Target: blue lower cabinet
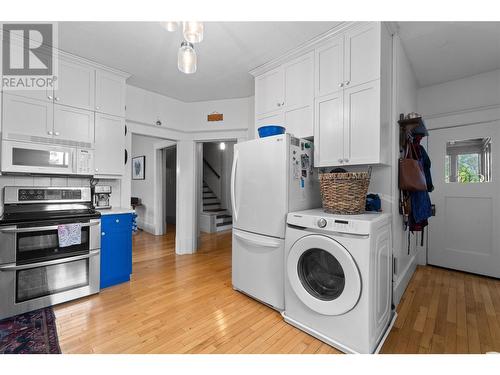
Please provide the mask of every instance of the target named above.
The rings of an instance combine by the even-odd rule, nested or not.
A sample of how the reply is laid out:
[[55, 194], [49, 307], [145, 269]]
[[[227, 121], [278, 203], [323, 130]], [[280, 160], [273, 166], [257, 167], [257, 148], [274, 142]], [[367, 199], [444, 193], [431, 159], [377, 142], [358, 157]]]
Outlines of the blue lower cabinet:
[[132, 223], [133, 219], [132, 214], [114, 214], [112, 215], [103, 215], [101, 218], [101, 253], [100, 276], [100, 289], [121, 283], [129, 281], [132, 270]]

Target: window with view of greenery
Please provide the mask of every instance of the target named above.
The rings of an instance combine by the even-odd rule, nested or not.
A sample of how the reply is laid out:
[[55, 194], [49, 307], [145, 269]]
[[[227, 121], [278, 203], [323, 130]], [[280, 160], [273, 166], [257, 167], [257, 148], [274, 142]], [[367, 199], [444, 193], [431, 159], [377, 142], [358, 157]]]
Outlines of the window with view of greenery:
[[490, 181], [491, 175], [491, 138], [479, 138], [460, 141], [447, 141], [445, 163], [445, 182], [450, 183], [454, 182], [463, 183], [480, 183]]

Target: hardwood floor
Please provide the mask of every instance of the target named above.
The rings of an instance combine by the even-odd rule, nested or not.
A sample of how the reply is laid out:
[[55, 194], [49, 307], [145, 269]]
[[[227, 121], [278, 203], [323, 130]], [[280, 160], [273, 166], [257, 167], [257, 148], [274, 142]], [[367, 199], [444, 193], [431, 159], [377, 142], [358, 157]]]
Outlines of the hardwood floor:
[[[174, 232], [170, 231], [166, 236], [153, 236], [143, 232], [134, 237], [132, 282], [105, 289], [100, 294], [57, 306], [55, 310], [60, 343], [63, 353], [339, 353], [338, 351], [285, 323], [279, 313], [233, 290], [231, 286], [231, 232], [202, 235], [200, 251], [194, 255], [176, 255], [174, 251]], [[398, 318], [382, 350], [383, 353], [474, 353], [500, 350], [500, 281], [432, 267], [418, 267], [398, 307]]]

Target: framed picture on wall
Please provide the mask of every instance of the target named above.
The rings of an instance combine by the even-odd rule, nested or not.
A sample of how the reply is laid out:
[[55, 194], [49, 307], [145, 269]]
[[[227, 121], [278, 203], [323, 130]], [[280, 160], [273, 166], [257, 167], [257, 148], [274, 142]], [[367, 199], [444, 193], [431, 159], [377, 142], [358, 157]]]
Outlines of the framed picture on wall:
[[132, 158], [132, 179], [135, 180], [144, 180], [145, 178], [145, 156], [140, 156]]

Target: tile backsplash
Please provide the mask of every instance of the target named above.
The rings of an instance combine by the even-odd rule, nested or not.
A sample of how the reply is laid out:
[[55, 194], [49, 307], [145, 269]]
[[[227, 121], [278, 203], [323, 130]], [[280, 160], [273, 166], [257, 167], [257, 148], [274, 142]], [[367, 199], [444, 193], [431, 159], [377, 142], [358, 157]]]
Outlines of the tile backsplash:
[[[3, 188], [6, 186], [54, 186], [67, 187], [86, 186], [90, 186], [90, 178], [70, 177], [54, 177], [28, 176], [6, 175], [2, 175], [0, 178], [0, 214], [3, 214]], [[111, 205], [119, 208], [121, 200], [121, 180], [115, 179], [100, 179], [97, 185], [110, 185], [112, 188]]]

